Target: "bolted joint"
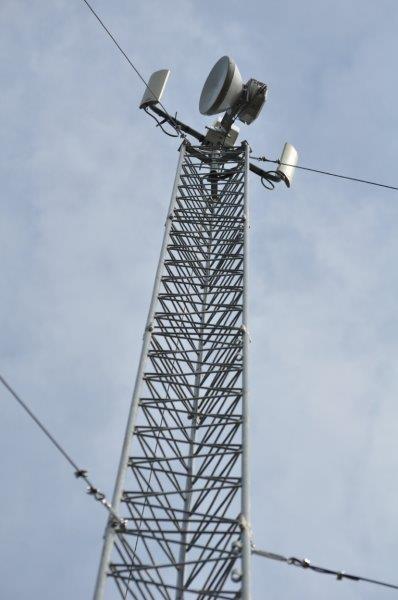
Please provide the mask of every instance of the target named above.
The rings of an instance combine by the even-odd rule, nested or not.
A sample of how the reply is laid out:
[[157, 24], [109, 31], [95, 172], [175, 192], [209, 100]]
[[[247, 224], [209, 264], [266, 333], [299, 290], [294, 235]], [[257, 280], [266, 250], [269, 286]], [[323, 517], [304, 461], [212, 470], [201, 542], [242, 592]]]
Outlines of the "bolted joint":
[[96, 499], [95, 500], [102, 502], [106, 499], [105, 494], [103, 494], [100, 490], [93, 486], [88, 486], [87, 489], [87, 494], [92, 496]]
[[153, 332], [154, 328], [153, 323], [150, 323], [146, 326], [145, 331], [147, 332], [151, 332], [149, 333]]
[[187, 415], [187, 419], [194, 422], [195, 425], [200, 425], [203, 420], [204, 420], [205, 416], [205, 415], [198, 413], [188, 413]]
[[126, 532], [127, 528], [127, 521], [124, 519], [115, 518], [111, 523], [112, 528], [118, 533], [122, 533]]
[[233, 554], [238, 555], [241, 553], [242, 548], [242, 544], [240, 540], [235, 540], [231, 545], [231, 549]]
[[248, 521], [243, 513], [241, 513], [238, 518], [239, 523], [241, 530], [246, 530], [250, 529], [250, 526]]
[[250, 545], [252, 545], [253, 536], [252, 531], [251, 525], [244, 514], [240, 514], [238, 519], [240, 527], [242, 533], [245, 533], [248, 537]]
[[242, 579], [242, 574], [238, 569], [234, 569], [231, 573], [231, 578], [233, 582], [237, 583], [241, 581]]

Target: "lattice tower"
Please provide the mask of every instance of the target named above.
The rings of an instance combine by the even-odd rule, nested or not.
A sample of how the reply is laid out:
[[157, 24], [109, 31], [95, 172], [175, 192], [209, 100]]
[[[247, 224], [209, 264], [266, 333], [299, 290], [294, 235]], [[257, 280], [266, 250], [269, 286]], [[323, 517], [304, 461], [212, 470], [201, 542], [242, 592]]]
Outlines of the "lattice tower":
[[143, 343], [142, 351], [112, 505], [125, 520], [125, 529], [108, 522], [95, 596], [96, 600], [104, 598], [105, 577], [111, 578], [121, 597], [140, 600], [249, 599], [249, 573], [250, 551], [247, 410], [247, 270], [246, 266], [248, 222], [248, 144], [232, 148], [208, 149], [183, 142], [180, 155]]

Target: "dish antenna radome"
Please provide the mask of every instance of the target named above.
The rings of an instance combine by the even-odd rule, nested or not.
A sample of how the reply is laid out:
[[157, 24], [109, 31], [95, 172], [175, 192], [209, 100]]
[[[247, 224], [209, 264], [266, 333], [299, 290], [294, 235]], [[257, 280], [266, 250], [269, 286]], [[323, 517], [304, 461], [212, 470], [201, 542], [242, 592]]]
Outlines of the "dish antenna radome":
[[246, 124], [251, 124], [259, 115], [266, 99], [267, 85], [253, 78], [249, 79], [247, 83], [243, 83], [242, 78], [234, 60], [227, 56], [223, 56], [214, 66], [206, 80], [200, 98], [199, 109], [202, 114], [209, 115], [226, 112], [221, 124], [228, 132], [237, 118]]
[[214, 115], [225, 111], [233, 106], [242, 94], [243, 88], [243, 84], [241, 75], [237, 66], [233, 59], [226, 55], [219, 59], [210, 72], [205, 83], [200, 97], [199, 108], [202, 115]]

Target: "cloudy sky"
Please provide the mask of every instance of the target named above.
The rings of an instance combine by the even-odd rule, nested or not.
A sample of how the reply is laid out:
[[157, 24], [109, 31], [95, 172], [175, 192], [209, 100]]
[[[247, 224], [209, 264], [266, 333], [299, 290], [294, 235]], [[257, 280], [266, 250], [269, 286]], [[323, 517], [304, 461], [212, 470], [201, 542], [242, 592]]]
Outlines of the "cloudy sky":
[[[1, 211], [0, 215], [1, 305], [0, 370], [104, 491], [111, 495], [177, 157], [177, 142], [162, 135], [137, 107], [144, 87], [80, 0], [0, 0]], [[292, 190], [281, 187], [268, 193], [253, 176], [251, 182], [251, 301], [252, 523], [257, 547], [312, 559], [314, 563], [398, 583], [396, 563], [398, 531], [398, 360], [398, 192], [298, 172]], [[198, 97], [209, 68], [224, 53], [235, 57], [244, 78], [255, 77], [269, 84], [269, 100], [258, 122], [241, 130], [241, 139], [249, 139], [254, 153], [277, 158], [285, 140], [299, 148], [301, 164], [398, 185], [397, 51], [398, 5], [394, 0], [305, 0], [301, 2], [157, 0], [93, 0], [94, 5], [145, 76], [165, 66], [173, 71], [164, 101], [168, 109], [202, 131], [207, 123], [198, 111]], [[106, 513], [88, 497], [64, 461], [3, 389], [0, 393], [0, 596], [7, 600], [89, 598], [93, 591]], [[253, 600], [389, 600], [395, 592], [358, 583], [340, 581], [253, 557]]]

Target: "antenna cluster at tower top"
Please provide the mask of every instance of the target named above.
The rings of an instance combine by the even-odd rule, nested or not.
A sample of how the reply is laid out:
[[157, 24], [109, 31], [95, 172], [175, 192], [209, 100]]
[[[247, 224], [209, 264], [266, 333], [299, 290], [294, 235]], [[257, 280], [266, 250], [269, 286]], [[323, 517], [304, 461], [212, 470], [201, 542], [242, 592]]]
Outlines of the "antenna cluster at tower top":
[[[203, 135], [170, 115], [159, 107], [170, 73], [168, 69], [158, 70], [151, 75], [142, 99], [140, 105], [147, 113], [149, 108], [160, 116], [177, 130], [194, 137], [204, 145], [216, 147], [233, 147], [239, 134], [239, 129], [234, 123], [238, 119], [245, 124], [249, 125], [259, 116], [267, 97], [267, 85], [253, 78], [244, 83], [239, 70], [235, 62], [231, 57], [223, 56], [216, 63], [211, 70], [205, 82], [200, 96], [199, 107], [201, 114], [208, 116], [224, 113], [223, 117], [218, 117], [211, 127], [206, 127], [207, 132]], [[289, 188], [291, 183], [298, 160], [298, 153], [291, 144], [285, 143], [276, 171], [267, 172], [253, 165], [252, 171], [272, 184], [283, 180]]]

